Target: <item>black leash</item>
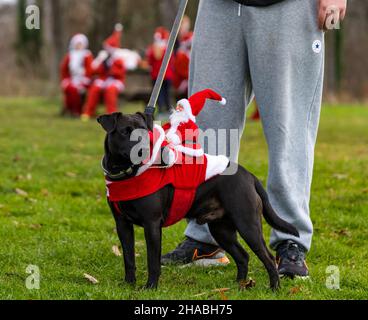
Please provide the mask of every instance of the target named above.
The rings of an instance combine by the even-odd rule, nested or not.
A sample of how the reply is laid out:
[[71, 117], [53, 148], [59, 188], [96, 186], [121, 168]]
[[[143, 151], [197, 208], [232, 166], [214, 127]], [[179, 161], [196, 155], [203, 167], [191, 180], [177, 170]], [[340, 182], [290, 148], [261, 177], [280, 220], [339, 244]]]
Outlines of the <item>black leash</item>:
[[149, 103], [148, 104], [144, 113], [151, 118], [152, 124], [153, 128], [153, 116], [155, 112], [157, 102], [162, 86], [164, 79], [174, 48], [176, 41], [185, 12], [189, 0], [180, 0], [178, 12], [173, 26], [171, 32], [167, 48], [160, 70], [159, 74], [154, 86]]

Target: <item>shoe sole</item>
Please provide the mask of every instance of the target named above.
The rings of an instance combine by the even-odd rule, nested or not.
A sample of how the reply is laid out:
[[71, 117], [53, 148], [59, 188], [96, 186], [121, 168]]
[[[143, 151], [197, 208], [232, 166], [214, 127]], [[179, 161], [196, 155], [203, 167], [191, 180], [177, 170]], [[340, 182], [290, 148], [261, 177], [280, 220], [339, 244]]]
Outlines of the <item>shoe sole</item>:
[[305, 281], [310, 280], [310, 276], [309, 275], [307, 276], [294, 275], [280, 274], [280, 279], [288, 279], [297, 280], [301, 280]]

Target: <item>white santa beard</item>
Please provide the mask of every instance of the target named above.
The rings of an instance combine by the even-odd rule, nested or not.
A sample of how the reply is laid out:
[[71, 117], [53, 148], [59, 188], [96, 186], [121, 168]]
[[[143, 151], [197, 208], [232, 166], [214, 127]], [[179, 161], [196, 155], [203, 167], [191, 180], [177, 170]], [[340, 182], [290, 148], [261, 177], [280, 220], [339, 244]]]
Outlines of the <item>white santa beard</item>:
[[174, 110], [171, 115], [170, 118], [170, 122], [172, 127], [176, 127], [176, 130], [178, 126], [183, 123], [187, 123], [190, 119], [185, 110], [181, 111], [178, 111]]
[[70, 61], [69, 65], [70, 71], [74, 78], [75, 77], [82, 77], [85, 75], [85, 71], [84, 60], [86, 56], [86, 50], [71, 50], [70, 55]]

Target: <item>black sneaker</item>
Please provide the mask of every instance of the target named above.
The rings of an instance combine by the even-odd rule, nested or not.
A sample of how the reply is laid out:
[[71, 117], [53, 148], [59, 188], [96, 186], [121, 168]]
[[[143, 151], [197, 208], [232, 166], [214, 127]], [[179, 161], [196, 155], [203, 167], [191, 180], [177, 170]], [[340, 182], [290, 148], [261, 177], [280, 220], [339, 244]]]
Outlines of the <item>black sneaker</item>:
[[218, 247], [211, 245], [199, 242], [195, 240], [190, 238], [186, 238], [175, 250], [163, 256], [161, 260], [162, 265], [185, 265], [192, 264], [201, 266], [205, 267], [214, 266], [224, 266], [230, 263], [223, 250]]
[[293, 241], [289, 240], [282, 243], [278, 246], [277, 251], [277, 258], [278, 270], [281, 277], [288, 277], [293, 279], [296, 277], [305, 278], [309, 277], [309, 271], [305, 260], [306, 256], [306, 250], [302, 247]]

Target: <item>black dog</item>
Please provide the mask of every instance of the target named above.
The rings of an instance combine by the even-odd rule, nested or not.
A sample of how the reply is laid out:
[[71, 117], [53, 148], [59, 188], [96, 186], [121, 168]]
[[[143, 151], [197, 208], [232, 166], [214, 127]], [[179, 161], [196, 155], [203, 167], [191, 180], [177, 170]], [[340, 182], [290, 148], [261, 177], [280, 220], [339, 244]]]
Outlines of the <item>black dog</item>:
[[[211, 233], [220, 246], [233, 257], [238, 269], [237, 281], [243, 286], [247, 280], [249, 256], [237, 240], [237, 231], [265, 266], [269, 275], [271, 288], [276, 290], [279, 286], [279, 277], [276, 265], [275, 259], [266, 246], [262, 230], [262, 214], [269, 225], [279, 231], [299, 237], [298, 232], [293, 226], [279, 218], [271, 206], [267, 194], [259, 180], [240, 165], [237, 173], [233, 175], [221, 175], [205, 183], [198, 188], [195, 201], [187, 217], [203, 224], [208, 223]], [[169, 211], [174, 192], [173, 187], [167, 186], [156, 193], [141, 199], [125, 202], [120, 202], [118, 209], [111, 203], [109, 204], [115, 218], [119, 237], [123, 248], [126, 275], [124, 280], [131, 284], [136, 283], [135, 245], [133, 224], [144, 228], [147, 247], [149, 277], [145, 288], [157, 288], [161, 269], [161, 249], [162, 227]], [[143, 114], [127, 115], [118, 113], [104, 116], [97, 119], [107, 133], [103, 166], [108, 178], [112, 180], [120, 180], [127, 179], [136, 175], [140, 165], [134, 165], [130, 158], [130, 151], [138, 143], [130, 141], [131, 132], [136, 129], [152, 130], [153, 123], [152, 119]]]

